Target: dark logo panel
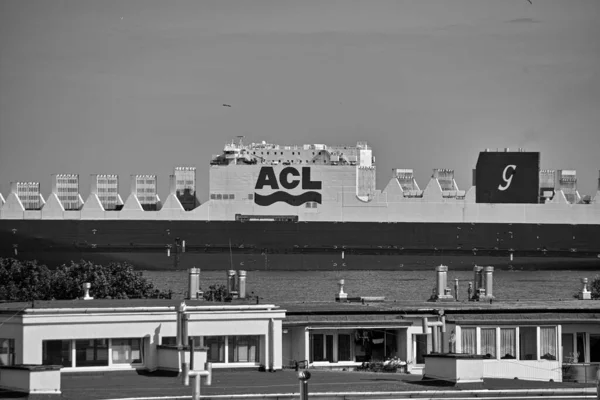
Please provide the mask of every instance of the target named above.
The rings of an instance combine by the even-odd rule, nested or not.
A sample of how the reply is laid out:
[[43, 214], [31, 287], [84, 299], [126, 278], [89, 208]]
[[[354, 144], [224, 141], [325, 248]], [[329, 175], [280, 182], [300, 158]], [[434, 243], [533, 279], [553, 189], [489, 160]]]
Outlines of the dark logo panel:
[[254, 194], [254, 200], [255, 204], [262, 206], [269, 206], [277, 202], [284, 202], [290, 205], [294, 206], [298, 206], [302, 205], [307, 202], [316, 202], [320, 204], [322, 203], [322, 198], [321, 194], [313, 191], [306, 192], [295, 196], [283, 191], [279, 191], [273, 193], [269, 195], [261, 195], [257, 193]]
[[539, 152], [481, 152], [478, 159], [476, 169], [476, 203], [538, 203], [539, 189], [539, 165], [540, 161]]

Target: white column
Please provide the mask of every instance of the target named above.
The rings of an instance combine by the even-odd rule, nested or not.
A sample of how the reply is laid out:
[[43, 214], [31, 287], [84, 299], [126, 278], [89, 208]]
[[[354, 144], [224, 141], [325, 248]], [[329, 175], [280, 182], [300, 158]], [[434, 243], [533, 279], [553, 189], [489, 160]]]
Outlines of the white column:
[[557, 355], [557, 359], [561, 365], [564, 361], [563, 360], [562, 341], [562, 325], [557, 325], [557, 350], [558, 354]]
[[310, 360], [310, 333], [309, 329], [305, 328], [304, 337], [304, 358], [308, 363]]
[[229, 352], [229, 339], [228, 341], [229, 336], [224, 336], [224, 363], [229, 363], [229, 356], [228, 358]]
[[501, 329], [500, 327], [496, 327], [496, 345], [495, 343], [496, 349], [496, 359], [498, 359], [499, 360], [501, 356], [500, 351], [501, 353]]

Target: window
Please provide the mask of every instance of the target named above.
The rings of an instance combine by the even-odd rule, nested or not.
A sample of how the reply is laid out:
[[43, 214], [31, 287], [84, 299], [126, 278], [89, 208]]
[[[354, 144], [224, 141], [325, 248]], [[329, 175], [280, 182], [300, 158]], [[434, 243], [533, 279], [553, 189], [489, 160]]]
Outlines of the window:
[[600, 335], [596, 334], [590, 334], [590, 362], [600, 362]]
[[207, 361], [212, 362], [225, 362], [224, 350], [225, 346], [225, 342], [224, 337], [212, 337], [208, 336], [210, 337], [205, 337], [204, 341], [204, 345], [208, 348], [207, 357]]
[[349, 334], [338, 334], [338, 361], [352, 361], [351, 356], [351, 342]]
[[516, 328], [500, 328], [500, 358], [505, 359], [516, 359]]
[[320, 334], [310, 334], [310, 362], [319, 361], [324, 361], [324, 335]]
[[124, 364], [141, 363], [142, 359], [141, 340], [139, 339], [111, 339], [112, 357], [112, 364]]
[[481, 328], [481, 354], [488, 355], [492, 358], [496, 358], [496, 328]]
[[14, 365], [15, 361], [15, 340], [7, 338], [0, 338], [0, 366]]
[[[540, 358], [548, 360], [556, 360], [558, 355], [557, 348], [557, 336], [555, 327], [540, 327]], [[572, 346], [572, 340], [571, 342], [571, 348]]]
[[574, 352], [574, 339], [573, 334], [563, 334], [561, 335], [563, 354], [562, 352], [563, 358], [563, 363], [572, 363], [577, 361], [577, 356]]
[[75, 340], [76, 358], [75, 367], [98, 366], [108, 366], [108, 339], [91, 339], [87, 340]]
[[583, 332], [578, 332], [576, 335], [576, 346], [577, 362], [580, 363], [584, 363], [585, 361], [586, 349], [586, 342], [585, 333]]
[[260, 344], [259, 336], [230, 336], [228, 339], [228, 362], [258, 362], [259, 358], [259, 342]]
[[428, 354], [428, 345], [427, 336], [429, 335], [423, 334], [418, 334], [413, 336], [414, 338], [415, 344], [416, 364], [424, 364], [425, 362], [424, 355]]
[[172, 336], [173, 337], [162, 337], [161, 340], [161, 345], [176, 345], [176, 337]]
[[42, 356], [43, 358], [42, 365], [61, 365], [65, 367], [72, 367], [71, 340], [50, 340], [42, 342], [43, 352]]
[[519, 360], [537, 360], [537, 352], [536, 327], [521, 327], [519, 330]]
[[476, 328], [462, 328], [461, 335], [462, 353], [469, 354], [476, 354]]

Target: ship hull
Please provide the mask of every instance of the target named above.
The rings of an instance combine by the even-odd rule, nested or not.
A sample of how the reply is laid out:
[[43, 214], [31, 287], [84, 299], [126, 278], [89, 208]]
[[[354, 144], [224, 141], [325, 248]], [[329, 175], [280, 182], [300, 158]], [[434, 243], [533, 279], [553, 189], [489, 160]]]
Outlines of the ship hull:
[[182, 269], [194, 266], [204, 269], [293, 270], [395, 269], [422, 269], [443, 263], [454, 269], [470, 269], [476, 264], [509, 269], [600, 269], [600, 225], [468, 223], [436, 223], [306, 222], [164, 221], [69, 220], [0, 220], [0, 256], [32, 259], [53, 266], [81, 259], [102, 263], [126, 260], [139, 269]]

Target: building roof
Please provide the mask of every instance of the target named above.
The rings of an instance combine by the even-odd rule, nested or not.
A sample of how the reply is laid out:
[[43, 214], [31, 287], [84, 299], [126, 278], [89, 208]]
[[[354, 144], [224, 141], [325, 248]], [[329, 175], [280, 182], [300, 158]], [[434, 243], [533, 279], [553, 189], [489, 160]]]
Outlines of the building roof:
[[[88, 310], [110, 310], [117, 313], [120, 310], [129, 312], [134, 311], [177, 311], [183, 299], [95, 299], [89, 300], [75, 299], [73, 300], [59, 300], [24, 302], [6, 302], [0, 303], [0, 314], [18, 314], [37, 313], [43, 310], [49, 311], [54, 310], [76, 310], [79, 312], [85, 312]], [[272, 304], [261, 304], [257, 305], [251, 301], [241, 300], [237, 300], [230, 302], [212, 302], [200, 300], [185, 300], [186, 307], [200, 307], [210, 309], [228, 307], [234, 307], [238, 309], [279, 309], [279, 307]]]

